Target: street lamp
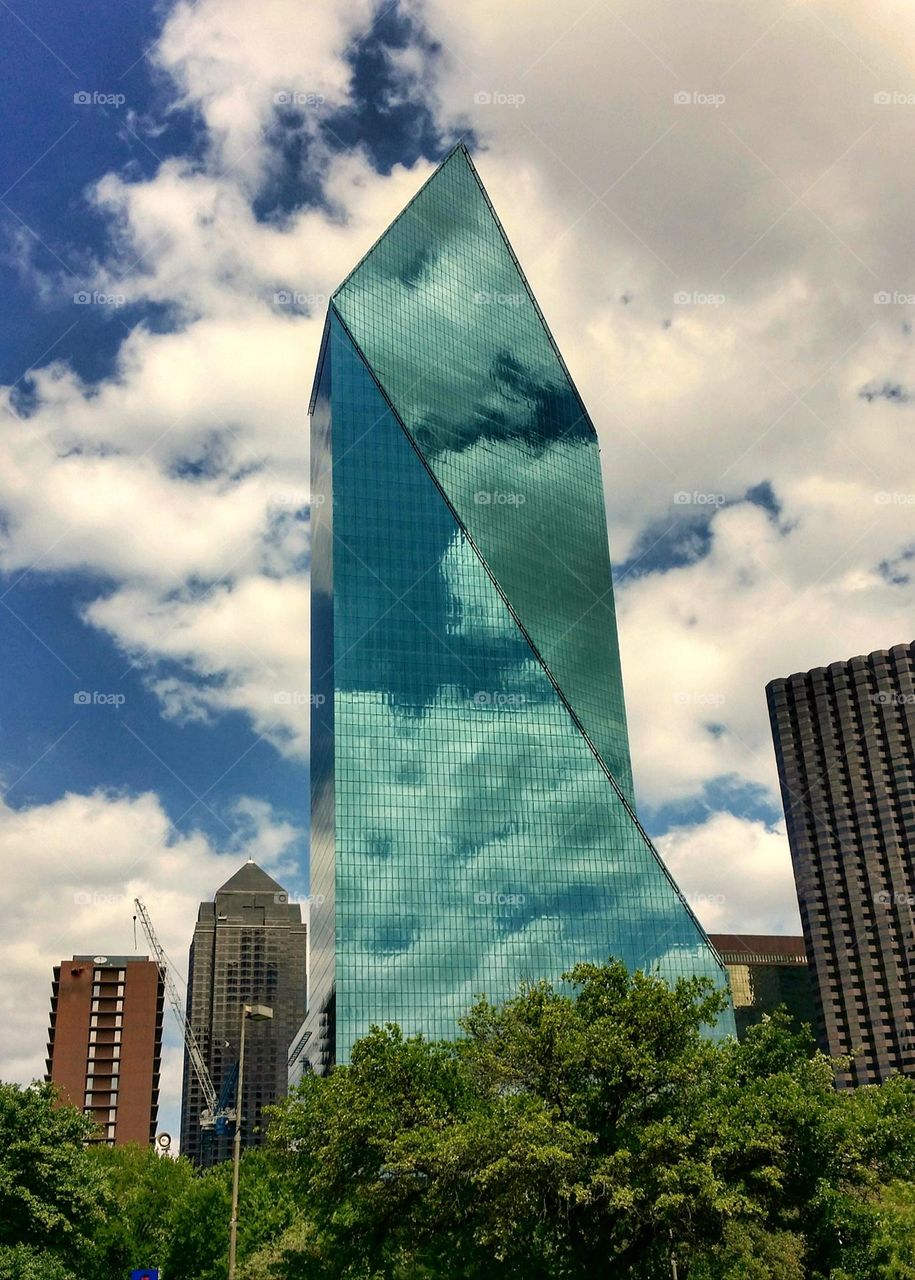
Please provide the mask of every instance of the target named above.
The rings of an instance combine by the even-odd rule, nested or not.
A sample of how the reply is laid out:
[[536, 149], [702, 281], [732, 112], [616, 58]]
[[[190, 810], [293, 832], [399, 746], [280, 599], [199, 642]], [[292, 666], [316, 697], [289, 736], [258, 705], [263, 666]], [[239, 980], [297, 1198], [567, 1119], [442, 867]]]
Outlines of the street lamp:
[[242, 1010], [238, 1072], [235, 1129], [233, 1144], [233, 1170], [228, 1271], [228, 1280], [235, 1280], [238, 1210], [239, 1179], [241, 1144], [245, 1035], [247, 1021], [264, 1021], [273, 1019], [273, 1008], [263, 1005], [250, 1005], [244, 1004]]

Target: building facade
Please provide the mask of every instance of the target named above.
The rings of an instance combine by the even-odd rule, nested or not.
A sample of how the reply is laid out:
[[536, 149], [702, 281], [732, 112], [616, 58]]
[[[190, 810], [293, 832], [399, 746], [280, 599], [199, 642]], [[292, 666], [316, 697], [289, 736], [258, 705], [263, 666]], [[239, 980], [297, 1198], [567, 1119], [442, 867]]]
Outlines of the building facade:
[[[271, 1021], [249, 1022], [246, 1029], [242, 1135], [243, 1146], [257, 1145], [263, 1140], [264, 1110], [285, 1096], [287, 1085], [287, 1054], [291, 1040], [302, 1021], [306, 1005], [307, 955], [307, 928], [298, 905], [290, 903], [285, 889], [250, 860], [215, 893], [214, 901], [201, 903], [190, 951], [188, 983], [187, 1018], [196, 1037], [216, 1091], [224, 1105], [235, 1106], [242, 1012], [245, 1005], [267, 1005], [274, 1011]], [[181, 1152], [202, 1167], [211, 1165], [231, 1156], [232, 1131], [220, 1132], [200, 1124], [207, 1100], [186, 1054], [185, 1059], [181, 1123]]]
[[783, 1006], [797, 1030], [806, 1024], [815, 1028], [817, 1019], [811, 975], [807, 960], [803, 936], [710, 934], [710, 940], [727, 968], [738, 1038], [742, 1040], [748, 1028]]
[[114, 1145], [152, 1143], [156, 1133], [161, 1052], [164, 988], [158, 965], [144, 956], [78, 955], [55, 966], [53, 974], [46, 1078], [58, 1087], [61, 1100], [85, 1111], [97, 1124], [96, 1141]]
[[771, 724], [807, 952], [815, 978], [820, 1046], [832, 1055], [857, 1055], [842, 1083], [872, 1083], [896, 1072], [915, 1073], [915, 662], [915, 644], [908, 643], [770, 682], [767, 688]]
[[595, 431], [464, 146], [455, 149], [331, 299], [312, 402], [312, 890], [310, 1011], [289, 1060], [292, 1077], [347, 1060], [354, 1040], [376, 1022], [396, 1021], [407, 1031], [449, 1037], [477, 993], [503, 999], [525, 978], [559, 978], [574, 962], [617, 958], [670, 976], [701, 973], [724, 985], [724, 970], [635, 817], [598, 446]]

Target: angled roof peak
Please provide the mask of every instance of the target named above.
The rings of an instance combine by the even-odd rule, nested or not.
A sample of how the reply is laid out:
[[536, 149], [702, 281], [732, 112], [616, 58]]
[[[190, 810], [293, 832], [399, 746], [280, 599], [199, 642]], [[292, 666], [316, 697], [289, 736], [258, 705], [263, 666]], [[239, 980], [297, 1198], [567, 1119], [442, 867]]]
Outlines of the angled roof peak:
[[386, 240], [392, 231], [413, 208], [429, 187], [458, 156], [462, 157], [467, 167], [474, 176], [482, 191], [482, 185], [479, 181], [468, 147], [462, 138], [449, 149], [430, 174], [396, 216], [393, 220], [375, 240], [333, 292], [331, 296], [332, 300], [337, 297], [353, 277], [357, 275], [365, 262], [372, 256], [379, 245]]
[[217, 894], [238, 892], [243, 893], [285, 893], [284, 888], [264, 871], [264, 870], [250, 858], [217, 890]]

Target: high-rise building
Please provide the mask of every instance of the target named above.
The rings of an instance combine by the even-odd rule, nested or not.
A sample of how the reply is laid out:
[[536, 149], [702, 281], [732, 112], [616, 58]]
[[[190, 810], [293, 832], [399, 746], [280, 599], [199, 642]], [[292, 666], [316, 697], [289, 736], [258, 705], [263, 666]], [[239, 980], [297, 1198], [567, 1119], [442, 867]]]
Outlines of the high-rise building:
[[[300, 906], [290, 903], [286, 890], [250, 859], [216, 892], [214, 901], [201, 903], [190, 949], [188, 984], [187, 1017], [197, 1039], [218, 1096], [228, 1105], [235, 1104], [242, 1013], [244, 1005], [267, 1005], [274, 1011], [272, 1020], [248, 1023], [245, 1038], [242, 1140], [245, 1146], [258, 1145], [263, 1138], [264, 1110], [285, 1096], [287, 1085], [287, 1050], [304, 1014], [306, 1003], [307, 939]], [[208, 1104], [187, 1056], [185, 1060], [181, 1123], [181, 1152], [202, 1167], [217, 1163], [231, 1155], [232, 1134], [201, 1127], [201, 1117]]]
[[312, 881], [310, 1013], [289, 1058], [292, 1076], [347, 1060], [354, 1040], [374, 1023], [397, 1022], [409, 1032], [449, 1037], [477, 993], [503, 999], [525, 978], [559, 978], [573, 963], [617, 958], [668, 976], [703, 974], [724, 986], [724, 969], [635, 817], [597, 436], [467, 152], [457, 147], [334, 294], [330, 304], [312, 401]]
[[856, 1054], [850, 1073], [842, 1076], [842, 1083], [871, 1083], [894, 1072], [915, 1073], [915, 692], [915, 644], [907, 644], [772, 681], [766, 689], [807, 953], [814, 971], [821, 1047], [834, 1056]]
[[816, 1026], [816, 1013], [811, 975], [807, 961], [803, 936], [709, 934], [710, 940], [727, 968], [738, 1038], [742, 1040], [748, 1028], [782, 1006], [789, 1015], [796, 1029], [804, 1025]]
[[113, 1145], [152, 1142], [156, 1133], [164, 992], [158, 965], [144, 956], [78, 955], [54, 967], [48, 1044], [47, 1079], [58, 1087], [61, 1100], [85, 1111], [97, 1123], [97, 1141]]

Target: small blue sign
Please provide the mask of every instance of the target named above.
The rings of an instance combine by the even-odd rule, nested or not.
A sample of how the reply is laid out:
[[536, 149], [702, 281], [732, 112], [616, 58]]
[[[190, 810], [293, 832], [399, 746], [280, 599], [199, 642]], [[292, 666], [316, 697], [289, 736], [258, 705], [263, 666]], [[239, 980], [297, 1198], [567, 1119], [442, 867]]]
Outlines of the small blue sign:
[[159, 1280], [159, 1273], [158, 1269], [152, 1268], [147, 1268], [143, 1269], [138, 1269], [131, 1272], [130, 1280]]

